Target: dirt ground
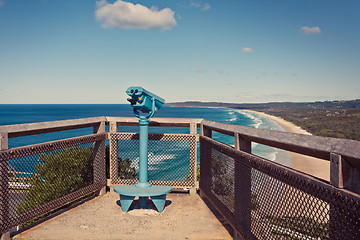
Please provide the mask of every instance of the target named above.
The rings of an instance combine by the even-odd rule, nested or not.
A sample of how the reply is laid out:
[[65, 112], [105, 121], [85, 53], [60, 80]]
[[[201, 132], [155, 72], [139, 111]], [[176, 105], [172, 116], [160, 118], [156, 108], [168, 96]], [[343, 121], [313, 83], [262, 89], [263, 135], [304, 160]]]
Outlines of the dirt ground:
[[219, 220], [201, 198], [197, 195], [191, 195], [187, 193], [177, 192], [168, 194], [164, 211], [160, 213], [155, 210], [135, 210], [131, 208], [128, 213], [122, 212], [118, 194], [110, 192], [102, 196], [97, 197], [57, 216], [50, 219], [15, 236], [13, 239], [233, 239], [227, 229], [231, 229], [219, 216]]

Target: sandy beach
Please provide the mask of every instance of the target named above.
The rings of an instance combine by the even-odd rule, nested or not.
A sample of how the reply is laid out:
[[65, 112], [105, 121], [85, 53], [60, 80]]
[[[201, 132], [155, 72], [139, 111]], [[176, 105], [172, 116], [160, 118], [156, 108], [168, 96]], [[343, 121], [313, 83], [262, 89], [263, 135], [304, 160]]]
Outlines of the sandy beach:
[[[292, 168], [312, 175], [325, 180], [329, 181], [330, 177], [330, 162], [324, 160], [311, 157], [291, 152], [291, 158], [290, 160], [292, 164]], [[260, 112], [255, 111], [251, 110], [243, 110], [263, 116], [272, 120], [277, 123], [288, 132], [311, 135], [311, 134], [298, 126], [279, 117], [274, 116]]]

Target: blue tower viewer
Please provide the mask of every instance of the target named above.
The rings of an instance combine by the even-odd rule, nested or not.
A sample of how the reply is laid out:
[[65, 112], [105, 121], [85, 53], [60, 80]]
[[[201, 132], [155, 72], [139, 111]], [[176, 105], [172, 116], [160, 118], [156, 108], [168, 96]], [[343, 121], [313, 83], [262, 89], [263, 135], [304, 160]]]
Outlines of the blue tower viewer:
[[135, 116], [139, 118], [140, 131], [139, 143], [140, 141], [139, 156], [139, 182], [135, 185], [120, 185], [114, 187], [114, 191], [120, 195], [121, 206], [123, 211], [127, 212], [136, 196], [139, 196], [139, 203], [138, 208], [148, 209], [147, 200], [150, 197], [158, 211], [162, 212], [165, 206], [166, 194], [172, 191], [172, 187], [168, 186], [152, 186], [148, 181], [148, 130], [149, 120], [155, 113], [159, 109], [165, 104], [165, 100], [150, 92], [141, 87], [130, 87], [125, 92], [131, 97], [127, 99], [133, 108]]

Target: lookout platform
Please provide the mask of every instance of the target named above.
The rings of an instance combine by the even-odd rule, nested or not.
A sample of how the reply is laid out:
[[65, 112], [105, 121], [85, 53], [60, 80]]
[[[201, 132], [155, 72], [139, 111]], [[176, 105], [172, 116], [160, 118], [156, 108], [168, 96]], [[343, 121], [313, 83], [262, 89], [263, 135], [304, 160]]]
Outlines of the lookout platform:
[[161, 213], [157, 212], [154, 207], [151, 211], [142, 209], [136, 210], [130, 208], [129, 212], [125, 213], [121, 210], [119, 194], [113, 192], [109, 192], [104, 195], [96, 197], [92, 199], [41, 223], [13, 237], [13, 239], [233, 239], [227, 230], [230, 228], [223, 219], [211, 206], [206, 204], [197, 194], [191, 195], [185, 192], [177, 192], [175, 191], [167, 195], [165, 210]]
[[[18, 239], [232, 239], [359, 239], [360, 233], [359, 217], [360, 213], [360, 141], [313, 136], [246, 127], [200, 119], [153, 119], [149, 126], [160, 127], [159, 133], [148, 134], [152, 155], [149, 161], [153, 172], [150, 184], [181, 189], [187, 188], [192, 193], [174, 191], [167, 195], [164, 211], [160, 213], [154, 210], [131, 210], [126, 213], [122, 212], [119, 194], [107, 190], [119, 185], [134, 185], [138, 180], [130, 163], [137, 160], [133, 153], [138, 151], [139, 134], [128, 132], [124, 128], [138, 125], [138, 119], [122, 117], [96, 117], [90, 118], [37, 123], [0, 126], [0, 226], [1, 240]], [[325, 161], [329, 162], [330, 182], [259, 156], [252, 152], [253, 142], [315, 158], [313, 161]], [[76, 137], [53, 140], [28, 146], [8, 148], [8, 142], [11, 138], [78, 129], [85, 130]], [[234, 145], [215, 140], [218, 133], [232, 137]], [[188, 129], [187, 133], [172, 133], [167, 127], [183, 127]], [[85, 198], [92, 194], [98, 196], [77, 203], [69, 209], [59, 210], [63, 207]], [[37, 173], [22, 174], [36, 162]], [[58, 215], [39, 220], [45, 214], [56, 211]], [[28, 187], [14, 190], [15, 185]], [[163, 168], [172, 164], [172, 171]], [[60, 167], [55, 171], [51, 169], [54, 165]], [[36, 225], [25, 226], [35, 221]], [[197, 194], [200, 190], [201, 199]]]

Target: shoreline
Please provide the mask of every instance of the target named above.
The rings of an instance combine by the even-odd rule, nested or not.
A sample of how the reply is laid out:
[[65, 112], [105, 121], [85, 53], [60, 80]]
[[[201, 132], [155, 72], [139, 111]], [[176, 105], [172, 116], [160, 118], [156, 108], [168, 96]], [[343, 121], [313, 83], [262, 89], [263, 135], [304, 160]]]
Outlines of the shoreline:
[[257, 114], [264, 117], [272, 120], [280, 125], [285, 131], [293, 133], [303, 134], [308, 135], [313, 135], [300, 127], [296, 125], [291, 122], [287, 121], [282, 118], [268, 114], [265, 113], [252, 110], [247, 110], [247, 109], [243, 111], [245, 111]]
[[[299, 171], [307, 173], [319, 178], [329, 181], [330, 179], [330, 161], [327, 161], [304, 155], [296, 153], [289, 152], [291, 156], [290, 161], [293, 166], [291, 167]], [[256, 112], [258, 111], [244, 109], [243, 111], [245, 111], [259, 115], [269, 119], [275, 122], [281, 126], [285, 131], [293, 133], [309, 135], [313, 135], [312, 134], [303, 129], [296, 125], [281, 118], [261, 112]]]

